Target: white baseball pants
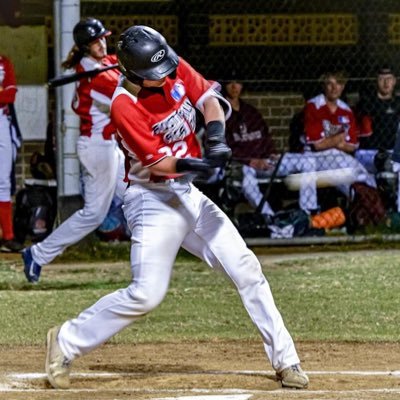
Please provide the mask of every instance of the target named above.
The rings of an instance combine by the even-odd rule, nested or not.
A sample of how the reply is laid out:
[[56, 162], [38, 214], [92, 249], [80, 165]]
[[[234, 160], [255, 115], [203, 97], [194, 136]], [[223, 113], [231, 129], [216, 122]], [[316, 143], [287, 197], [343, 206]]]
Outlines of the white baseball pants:
[[118, 290], [104, 297], [77, 317], [64, 323], [61, 328], [58, 339], [61, 348], [66, 357], [73, 359], [92, 350], [125, 328], [160, 304], [167, 292], [176, 256], [181, 246], [207, 263], [210, 267], [222, 270], [234, 284], [249, 315], [261, 334], [267, 355], [274, 369], [279, 371], [299, 361], [292, 338], [285, 327], [281, 316], [275, 305], [269, 285], [262, 272], [260, 264], [253, 252], [249, 250], [229, 218], [209, 199], [187, 180], [182, 179], [163, 183], [132, 184], [125, 193], [124, 202], [124, 210], [131, 233], [131, 267], [133, 278], [131, 284], [127, 288]]
[[[260, 178], [271, 176], [272, 171], [267, 171], [257, 170], [249, 166], [245, 165], [242, 167], [243, 173], [242, 190], [244, 195], [250, 204], [256, 209], [259, 204], [263, 195], [260, 190], [258, 180]], [[281, 161], [277, 174], [277, 176], [286, 176], [290, 174], [302, 172], [310, 172], [315, 171], [315, 159], [311, 153], [285, 153]], [[318, 207], [316, 186], [312, 184], [306, 183], [300, 187], [299, 196], [299, 204], [301, 209], [306, 210], [312, 210]], [[261, 214], [274, 215], [274, 212], [271, 208], [268, 202], [265, 202]]]
[[[333, 170], [343, 168], [352, 168], [354, 178], [354, 182], [362, 182], [370, 186], [375, 188], [377, 187], [375, 179], [357, 159], [349, 154], [337, 149], [330, 149], [312, 153], [316, 158], [316, 171]], [[345, 196], [349, 196], [350, 184], [345, 184], [343, 185], [338, 185], [337, 189], [341, 191]]]
[[[278, 176], [285, 176], [295, 173], [332, 170], [343, 168], [352, 168], [354, 172], [355, 182], [363, 182], [372, 187], [376, 187], [376, 183], [375, 179], [357, 159], [350, 155], [337, 149], [330, 149], [316, 152], [292, 153], [285, 153], [278, 171]], [[243, 176], [242, 189], [246, 198], [253, 207], [257, 207], [262, 198], [262, 194], [259, 188], [258, 178], [266, 177], [271, 175], [271, 171], [259, 171], [244, 164], [243, 169]], [[306, 211], [310, 210], [314, 210], [318, 208], [317, 190], [316, 181], [313, 181], [309, 175], [304, 184], [300, 186], [299, 197], [299, 202], [300, 208]], [[349, 195], [350, 184], [336, 186], [345, 196]], [[263, 214], [273, 215], [273, 212], [267, 201], [262, 210]]]
[[123, 164], [123, 155], [115, 140], [105, 140], [97, 135], [92, 135], [91, 137], [83, 136], [79, 137], [77, 143], [77, 152], [81, 164], [84, 189], [84, 206], [68, 218], [43, 241], [32, 246], [32, 256], [37, 264], [44, 265], [50, 263], [55, 257], [59, 255], [69, 246], [76, 243], [97, 228], [103, 221], [106, 216], [117, 187], [121, 190], [121, 184], [117, 185], [117, 181], [121, 179]]
[[10, 132], [10, 122], [5, 114], [0, 114], [0, 202], [11, 202], [11, 174], [13, 159], [12, 142]]
[[355, 152], [355, 157], [371, 174], [375, 174], [377, 171], [376, 169], [374, 160], [378, 150], [370, 149], [360, 149]]

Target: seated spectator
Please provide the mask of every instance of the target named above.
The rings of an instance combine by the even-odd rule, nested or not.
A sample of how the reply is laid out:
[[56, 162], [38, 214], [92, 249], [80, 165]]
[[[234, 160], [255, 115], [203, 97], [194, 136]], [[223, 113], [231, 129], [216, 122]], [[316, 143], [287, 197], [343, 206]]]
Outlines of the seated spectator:
[[[355, 154], [356, 158], [363, 164], [370, 173], [375, 173], [380, 172], [376, 169], [385, 167], [379, 165], [379, 160], [382, 160], [384, 165], [384, 153], [392, 153], [400, 120], [400, 96], [395, 95], [396, 77], [391, 67], [385, 66], [379, 69], [374, 90], [365, 93], [361, 93], [359, 102], [356, 107], [356, 113], [359, 120], [360, 128], [360, 145]], [[376, 158], [378, 152], [383, 155]]]
[[[260, 112], [254, 107], [241, 99], [243, 85], [234, 78], [224, 84], [224, 94], [232, 107], [232, 114], [226, 122], [226, 132], [227, 142], [232, 150], [232, 160], [242, 164], [243, 177], [242, 182], [242, 191], [249, 204], [256, 208], [260, 203], [263, 197], [258, 184], [258, 178], [270, 177], [279, 158], [268, 127]], [[295, 153], [285, 153], [279, 165], [278, 176], [285, 176], [291, 173], [313, 171], [315, 166], [309, 156]], [[306, 184], [300, 188], [300, 197], [299, 204], [302, 209], [308, 212], [316, 208], [316, 189]], [[261, 211], [265, 216], [273, 216], [274, 212], [269, 203], [265, 202]]]
[[[306, 149], [313, 153], [315, 158], [315, 171], [334, 170], [344, 168], [351, 168], [353, 172], [354, 181], [361, 182], [375, 188], [376, 184], [374, 177], [370, 175], [364, 167], [353, 155], [359, 144], [357, 132], [357, 126], [353, 112], [349, 106], [344, 101], [340, 99], [346, 84], [346, 78], [344, 72], [329, 72], [321, 76], [321, 81], [323, 92], [307, 101], [304, 112], [304, 122]], [[349, 196], [349, 182], [336, 186], [345, 196]]]

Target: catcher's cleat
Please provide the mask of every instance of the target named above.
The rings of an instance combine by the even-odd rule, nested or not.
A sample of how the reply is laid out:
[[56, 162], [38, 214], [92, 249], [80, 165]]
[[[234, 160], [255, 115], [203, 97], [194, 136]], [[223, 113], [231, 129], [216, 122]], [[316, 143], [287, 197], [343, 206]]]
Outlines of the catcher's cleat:
[[45, 368], [47, 375], [49, 381], [52, 387], [58, 389], [68, 389], [70, 385], [70, 378], [69, 378], [71, 362], [62, 352], [57, 340], [58, 334], [61, 326], [57, 326], [50, 329], [47, 334], [47, 351]]
[[38, 283], [40, 277], [41, 269], [41, 265], [40, 265], [33, 260], [32, 252], [30, 247], [26, 247], [22, 252], [22, 256], [24, 263], [24, 272], [28, 282], [33, 283]]
[[296, 364], [282, 370], [282, 371], [276, 373], [277, 379], [282, 382], [282, 387], [301, 389], [307, 388], [309, 381], [307, 376], [300, 366], [300, 364]]

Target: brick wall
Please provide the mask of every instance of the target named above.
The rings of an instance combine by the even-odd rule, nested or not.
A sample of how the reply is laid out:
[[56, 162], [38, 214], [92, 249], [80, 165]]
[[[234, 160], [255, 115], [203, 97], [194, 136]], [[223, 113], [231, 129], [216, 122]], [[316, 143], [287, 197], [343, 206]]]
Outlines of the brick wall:
[[301, 110], [304, 105], [304, 100], [302, 94], [288, 93], [271, 93], [258, 93], [254, 94], [248, 93], [242, 96], [243, 100], [247, 101], [254, 106], [260, 111], [268, 125], [276, 146], [278, 150], [283, 150], [288, 148], [289, 127], [290, 121], [294, 114]]

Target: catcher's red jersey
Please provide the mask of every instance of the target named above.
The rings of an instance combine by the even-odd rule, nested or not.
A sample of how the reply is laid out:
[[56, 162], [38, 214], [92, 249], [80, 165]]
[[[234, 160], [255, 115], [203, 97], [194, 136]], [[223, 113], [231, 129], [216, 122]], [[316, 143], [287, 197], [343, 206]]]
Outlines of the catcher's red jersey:
[[[90, 136], [93, 134], [102, 134], [105, 139], [109, 139], [114, 132], [115, 134], [115, 129], [110, 119], [109, 110], [112, 96], [117, 85], [120, 73], [116, 68], [103, 72], [93, 77], [82, 79], [77, 82], [75, 94], [72, 104], [72, 108], [80, 118], [80, 129], [81, 135]], [[103, 58], [101, 62], [96, 62], [94, 59], [84, 56], [76, 68], [76, 72], [78, 73], [114, 64], [116, 64], [117, 60], [115, 55], [109, 55]]]
[[0, 114], [7, 114], [8, 110], [7, 103], [14, 103], [17, 90], [15, 74], [14, 69], [12, 64], [8, 58], [0, 55], [0, 86], [3, 90], [0, 90]]
[[312, 143], [320, 141], [327, 137], [338, 133], [344, 130], [346, 133], [346, 142], [353, 144], [356, 148], [358, 145], [357, 129], [353, 112], [349, 106], [344, 102], [340, 100], [337, 101], [337, 109], [333, 114], [327, 106], [325, 96], [322, 94], [313, 98], [306, 103], [304, 118], [305, 120], [305, 131], [307, 143]]
[[213, 84], [205, 79], [186, 62], [181, 57], [180, 59], [175, 78], [167, 77], [165, 85], [157, 90], [141, 88], [137, 96], [133, 95], [121, 86], [118, 86], [114, 94], [111, 107], [111, 118], [122, 140], [122, 144], [127, 151], [130, 161], [128, 176], [129, 180], [138, 180], [147, 181], [153, 179], [147, 167], [151, 166], [167, 156], [174, 156], [180, 158], [201, 156], [201, 150], [195, 134], [196, 116], [194, 106], [202, 111], [204, 99], [213, 94]]

